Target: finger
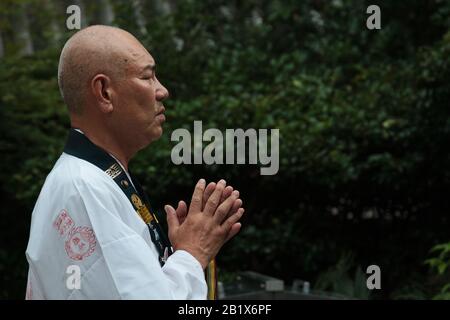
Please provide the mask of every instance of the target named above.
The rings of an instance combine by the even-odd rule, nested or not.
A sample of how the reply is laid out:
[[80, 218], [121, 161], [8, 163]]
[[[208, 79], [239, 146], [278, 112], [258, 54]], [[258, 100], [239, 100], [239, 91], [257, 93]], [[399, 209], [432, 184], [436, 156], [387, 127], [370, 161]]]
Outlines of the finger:
[[232, 206], [231, 210], [228, 213], [225, 219], [226, 219], [231, 216], [237, 212], [240, 207], [241, 209], [241, 207], [243, 203], [241, 199], [237, 199]]
[[167, 204], [164, 208], [166, 212], [168, 228], [172, 231], [172, 230], [176, 230], [179, 226], [179, 221], [175, 210], [172, 206], [168, 205]]
[[202, 209], [204, 209], [206, 203], [209, 198], [215, 189], [216, 185], [216, 183], [214, 182], [210, 182], [212, 183], [209, 183], [205, 190], [203, 197], [203, 200]]
[[176, 210], [177, 215], [179, 218], [179, 219], [187, 216], [187, 206], [185, 202], [181, 200], [181, 201], [178, 202], [178, 206]]
[[183, 201], [179, 201], [177, 209], [176, 208], [176, 213], [180, 224], [182, 224], [184, 221], [187, 215], [187, 206], [185, 202]]
[[215, 219], [217, 223], [221, 224], [227, 217], [233, 204], [237, 200], [239, 196], [239, 192], [236, 190], [234, 191], [233, 191], [230, 197], [225, 200], [222, 204], [220, 204], [216, 211], [214, 215], [214, 219]]
[[[205, 193], [203, 199], [203, 207], [204, 207], [207, 201], [214, 190], [216, 186], [217, 185], [213, 182], [211, 182], [207, 187], [205, 190]], [[222, 194], [219, 204], [223, 202], [224, 200], [230, 196], [233, 190], [233, 187], [229, 186], [228, 186], [223, 190]], [[210, 187], [210, 185], [213, 185], [213, 187]]]
[[228, 232], [235, 223], [237, 223], [242, 216], [245, 210], [243, 208], [239, 208], [237, 212], [229, 217], [222, 225], [227, 231]]
[[224, 190], [222, 194], [222, 196], [220, 202], [221, 203], [230, 196], [233, 190], [233, 187], [231, 186], [227, 186]]
[[231, 211], [230, 209], [230, 214], [232, 214], [236, 213], [238, 209], [242, 206], [243, 202], [241, 199], [236, 199], [232, 206]]
[[236, 222], [231, 228], [229, 232], [225, 241], [226, 242], [230, 240], [232, 238], [240, 231], [241, 227], [241, 223], [240, 222]]
[[224, 189], [226, 184], [225, 180], [221, 179], [218, 183], [213, 193], [209, 198], [205, 205], [204, 213], [211, 216], [214, 214], [218, 206]]
[[202, 203], [203, 199], [203, 195], [206, 183], [204, 179], [200, 179], [197, 184], [193, 193], [189, 209], [189, 212], [201, 212]]

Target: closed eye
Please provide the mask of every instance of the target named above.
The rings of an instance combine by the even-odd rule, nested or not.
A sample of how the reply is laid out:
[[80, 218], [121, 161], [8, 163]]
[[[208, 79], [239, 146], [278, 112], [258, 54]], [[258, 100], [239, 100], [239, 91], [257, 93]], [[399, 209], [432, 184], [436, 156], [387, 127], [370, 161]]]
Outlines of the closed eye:
[[155, 77], [153, 76], [149, 77], [151, 76], [147, 76], [140, 79], [154, 81], [155, 79]]
[[147, 74], [143, 75], [142, 79], [148, 80], [149, 79], [153, 79], [157, 76], [156, 75], [153, 71], [151, 74]]

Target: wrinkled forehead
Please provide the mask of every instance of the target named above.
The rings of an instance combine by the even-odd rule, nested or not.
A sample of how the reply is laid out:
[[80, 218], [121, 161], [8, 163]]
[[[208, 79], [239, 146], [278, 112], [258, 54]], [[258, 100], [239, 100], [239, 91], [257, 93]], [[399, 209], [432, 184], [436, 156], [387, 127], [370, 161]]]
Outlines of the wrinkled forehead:
[[126, 74], [131, 74], [140, 73], [144, 69], [150, 65], [153, 66], [155, 65], [155, 60], [142, 44], [136, 40], [132, 40], [127, 43], [122, 47], [123, 49], [121, 53], [121, 58], [124, 65]]

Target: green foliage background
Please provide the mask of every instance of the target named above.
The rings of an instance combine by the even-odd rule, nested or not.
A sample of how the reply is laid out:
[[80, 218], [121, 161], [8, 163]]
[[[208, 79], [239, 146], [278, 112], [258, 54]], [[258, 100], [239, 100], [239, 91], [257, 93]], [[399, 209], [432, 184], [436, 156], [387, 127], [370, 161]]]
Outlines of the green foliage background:
[[[438, 293], [443, 284], [423, 263], [433, 246], [449, 240], [450, 142], [450, 28], [450, 2], [446, 1], [255, 1], [191, 1], [177, 1], [176, 10], [164, 15], [149, 15], [146, 34], [141, 34], [130, 14], [131, 7], [128, 1], [114, 1], [116, 13], [115, 24], [132, 32], [144, 43], [158, 63], [158, 77], [172, 94], [166, 104], [167, 120], [163, 137], [137, 156], [130, 165], [147, 189], [157, 208], [189, 197], [196, 179], [203, 177], [209, 180], [223, 178], [241, 191], [247, 213], [241, 234], [225, 246], [219, 258], [220, 270], [224, 274], [251, 269], [290, 281], [297, 278], [314, 282], [335, 267], [349, 272], [349, 279], [371, 264], [378, 264], [382, 271], [382, 291], [372, 294], [373, 298], [428, 298]], [[12, 53], [0, 60], [0, 106], [1, 200], [0, 297], [21, 299], [24, 295], [27, 264], [24, 256], [33, 206], [46, 176], [61, 152], [69, 126], [68, 115], [59, 95], [56, 74], [61, 43], [45, 47], [32, 56], [20, 57]], [[260, 176], [258, 166], [231, 165], [209, 166], [204, 165], [176, 166], [171, 163], [171, 131], [181, 127], [192, 130], [194, 120], [203, 120], [203, 128], [280, 128], [280, 169], [276, 176]], [[382, 29], [371, 31], [365, 27], [368, 4], [379, 4], [382, 12]], [[351, 252], [350, 267], [343, 267], [339, 257]], [[6, 1], [0, 8], [5, 15], [14, 1]]]

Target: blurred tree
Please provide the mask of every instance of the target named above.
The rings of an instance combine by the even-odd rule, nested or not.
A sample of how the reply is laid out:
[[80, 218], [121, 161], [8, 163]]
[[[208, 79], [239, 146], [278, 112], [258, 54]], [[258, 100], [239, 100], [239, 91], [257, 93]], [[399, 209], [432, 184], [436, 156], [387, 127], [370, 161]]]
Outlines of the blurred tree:
[[[241, 234], [227, 246], [218, 259], [222, 271], [252, 269], [288, 280], [298, 278], [313, 280], [326, 278], [327, 271], [336, 269], [343, 253], [352, 253], [354, 268], [377, 264], [382, 269], [383, 289], [378, 297], [388, 298], [426, 280], [429, 275], [422, 262], [430, 247], [448, 241], [450, 173], [449, 133], [450, 69], [448, 58], [450, 50], [450, 2], [436, 0], [400, 2], [377, 1], [382, 11], [382, 30], [368, 31], [365, 25], [368, 1], [233, 1], [200, 1], [160, 2], [110, 0], [113, 24], [129, 30], [142, 40], [158, 63], [158, 77], [172, 94], [166, 105], [168, 119], [163, 137], [133, 160], [131, 167], [147, 187], [155, 207], [189, 198], [195, 179], [202, 177], [213, 179], [224, 178], [241, 191], [247, 212]], [[31, 211], [43, 181], [62, 149], [69, 124], [66, 111], [59, 96], [56, 79], [58, 56], [62, 43], [54, 47], [48, 37], [32, 36], [38, 52], [29, 57], [18, 57], [14, 44], [14, 31], [7, 22], [17, 13], [13, 9], [14, 0], [0, 2], [1, 34], [4, 38], [5, 56], [0, 62], [0, 151], [3, 156], [1, 173], [3, 212], [1, 241], [10, 245], [0, 250], [0, 266], [6, 285], [1, 297], [23, 297], [26, 264], [24, 255]], [[280, 128], [280, 170], [276, 176], [260, 176], [257, 165], [176, 166], [170, 162], [171, 132], [180, 127], [192, 129], [193, 120], [203, 120], [203, 128]], [[103, 21], [99, 16], [108, 15], [91, 2], [83, 9], [87, 23]], [[32, 16], [39, 30], [52, 30], [45, 18], [54, 14], [48, 9]], [[61, 40], [68, 37], [63, 13], [53, 19], [63, 26]], [[424, 287], [420, 294], [432, 296]]]
[[4, 55], [4, 51], [3, 38], [0, 32], [0, 57], [1, 59]]

